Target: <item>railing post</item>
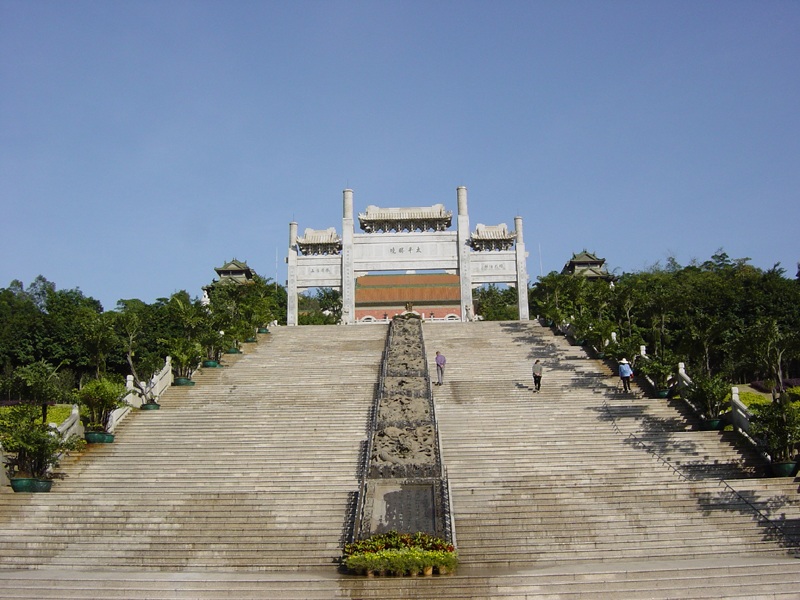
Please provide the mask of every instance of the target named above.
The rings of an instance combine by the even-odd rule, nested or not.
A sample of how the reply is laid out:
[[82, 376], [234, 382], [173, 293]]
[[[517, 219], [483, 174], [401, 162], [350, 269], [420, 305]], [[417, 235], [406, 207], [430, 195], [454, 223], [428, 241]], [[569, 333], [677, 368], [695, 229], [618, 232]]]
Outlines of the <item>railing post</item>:
[[738, 387], [731, 387], [731, 399], [732, 419], [735, 430], [736, 429], [743, 433], [748, 434], [750, 426], [750, 414], [746, 406], [740, 401]]

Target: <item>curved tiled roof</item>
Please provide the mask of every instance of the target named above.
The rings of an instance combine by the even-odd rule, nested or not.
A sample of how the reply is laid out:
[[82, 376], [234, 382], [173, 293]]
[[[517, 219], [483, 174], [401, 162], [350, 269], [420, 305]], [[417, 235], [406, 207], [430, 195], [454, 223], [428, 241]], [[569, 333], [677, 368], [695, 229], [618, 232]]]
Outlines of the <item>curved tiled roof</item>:
[[471, 235], [472, 239], [489, 240], [506, 240], [513, 239], [517, 234], [513, 231], [509, 231], [507, 226], [504, 222], [498, 225], [491, 225], [477, 224], [476, 229]]
[[303, 237], [298, 237], [297, 242], [303, 244], [328, 244], [340, 242], [340, 238], [336, 232], [335, 228], [332, 227], [325, 230], [316, 230], [308, 228], [304, 231]]
[[445, 231], [452, 223], [452, 212], [446, 210], [442, 204], [436, 204], [428, 207], [390, 208], [382, 208], [372, 205], [368, 206], [365, 213], [359, 213], [359, 223], [362, 230], [372, 233], [395, 231]]
[[431, 219], [452, 218], [452, 212], [446, 210], [443, 204], [435, 204], [429, 207], [386, 208], [382, 208], [372, 205], [367, 206], [366, 213], [359, 213], [359, 220], [410, 220]]

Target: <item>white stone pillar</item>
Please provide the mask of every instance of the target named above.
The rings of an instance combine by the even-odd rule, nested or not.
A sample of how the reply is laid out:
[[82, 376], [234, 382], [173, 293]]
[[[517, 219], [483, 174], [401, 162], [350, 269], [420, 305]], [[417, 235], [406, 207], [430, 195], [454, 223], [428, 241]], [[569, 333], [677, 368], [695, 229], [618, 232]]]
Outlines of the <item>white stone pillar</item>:
[[297, 242], [297, 229], [298, 227], [296, 222], [290, 222], [289, 227], [289, 247], [287, 259], [288, 270], [287, 289], [287, 325], [291, 326], [298, 325], [298, 303], [297, 272], [296, 274], [298, 253]]
[[[463, 322], [470, 316], [474, 315], [473, 310], [472, 283], [471, 275], [470, 256], [471, 249], [468, 243], [470, 236], [470, 229], [467, 202], [467, 188], [460, 185], [457, 189], [457, 204], [458, 208], [457, 221], [458, 267], [460, 286], [461, 317]], [[469, 307], [469, 316], [465, 307]]]
[[355, 282], [353, 248], [354, 232], [353, 199], [353, 190], [346, 188], [343, 192], [342, 248], [342, 265], [341, 269], [342, 277], [341, 285], [342, 297], [342, 323], [351, 324], [355, 322], [355, 303], [354, 292]]
[[516, 256], [516, 282], [518, 293], [518, 311], [520, 320], [529, 320], [528, 287], [528, 279], [526, 265], [527, 254], [525, 250], [523, 235], [523, 224], [521, 216], [516, 216], [514, 222], [515, 222], [516, 240], [515, 246]]

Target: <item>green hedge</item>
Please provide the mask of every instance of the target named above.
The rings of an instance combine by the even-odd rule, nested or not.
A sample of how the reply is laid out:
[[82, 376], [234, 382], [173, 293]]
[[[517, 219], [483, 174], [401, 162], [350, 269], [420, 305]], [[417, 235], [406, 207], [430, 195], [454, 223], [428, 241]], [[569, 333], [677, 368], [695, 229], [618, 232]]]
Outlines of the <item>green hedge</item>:
[[398, 575], [416, 574], [427, 568], [437, 569], [439, 573], [452, 572], [458, 564], [457, 554], [453, 545], [443, 540], [421, 532], [414, 534], [401, 534], [395, 531], [379, 534], [345, 545], [342, 563], [347, 569], [359, 574], [378, 573], [384, 574], [391, 573]]

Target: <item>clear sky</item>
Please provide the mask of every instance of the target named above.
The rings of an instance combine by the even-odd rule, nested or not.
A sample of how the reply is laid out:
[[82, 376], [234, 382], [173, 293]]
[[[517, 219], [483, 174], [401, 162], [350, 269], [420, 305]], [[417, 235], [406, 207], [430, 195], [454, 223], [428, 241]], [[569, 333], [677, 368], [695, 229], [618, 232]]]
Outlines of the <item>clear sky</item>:
[[356, 212], [368, 206], [427, 206], [440, 202], [456, 212], [456, 187], [467, 186], [471, 225], [507, 223], [522, 215], [531, 277], [557, 269], [584, 247], [604, 258], [617, 273], [642, 269], [673, 256], [682, 264], [707, 259], [719, 249], [766, 269], [778, 262], [794, 277], [800, 252], [800, 7], [798, 1], [374, 1], [0, 0], [0, 287], [44, 275], [61, 289], [77, 287], [112, 309], [121, 297], [153, 301], [184, 288], [195, 296], [228, 258], [244, 259], [261, 274], [285, 284], [289, 221], [314, 229], [341, 228], [342, 189], [353, 188]]

